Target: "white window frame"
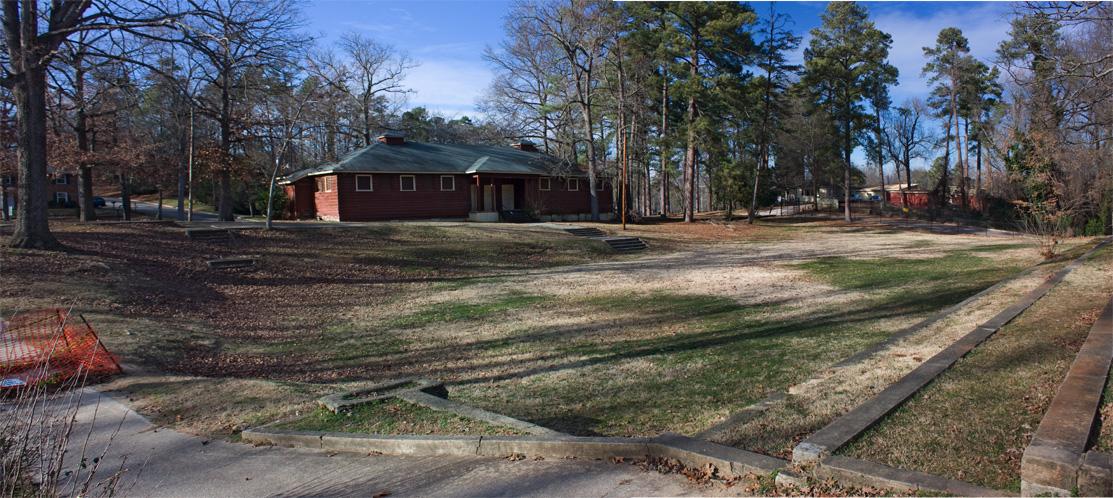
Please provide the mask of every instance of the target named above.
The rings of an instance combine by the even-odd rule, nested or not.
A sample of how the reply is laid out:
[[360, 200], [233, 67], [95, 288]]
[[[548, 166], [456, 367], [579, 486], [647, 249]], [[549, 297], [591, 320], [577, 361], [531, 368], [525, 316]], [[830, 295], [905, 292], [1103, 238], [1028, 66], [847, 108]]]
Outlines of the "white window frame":
[[[440, 175], [440, 191], [455, 191], [455, 176], [451, 175]], [[447, 189], [445, 188], [444, 181], [446, 178], [450, 179], [452, 183], [451, 184], [451, 188]]]
[[69, 196], [67, 192], [55, 192], [54, 199], [55, 202], [64, 204], [69, 202]]
[[332, 192], [334, 188], [334, 181], [330, 181], [331, 176], [321, 176], [316, 178], [320, 179], [318, 186], [318, 192]]
[[539, 190], [542, 191], [551, 191], [551, 177], [540, 177], [538, 182]]
[[[374, 192], [373, 181], [373, 175], [368, 174], [364, 175], [355, 175], [356, 179], [355, 184], [355, 191], [360, 192]], [[368, 180], [368, 187], [370, 188], [364, 189], [359, 188], [359, 181], [361, 177], [366, 177]]]
[[[579, 178], [567, 178], [566, 185], [567, 191], [579, 191]], [[574, 184], [575, 188], [572, 188]]]
[[55, 176], [53, 183], [59, 185], [68, 185], [68, 175], [64, 174], [60, 174]]
[[[407, 192], [411, 192], [416, 191], [416, 175], [399, 175], [399, 191]], [[402, 180], [407, 177], [411, 179], [413, 188], [409, 189], [405, 189]]]

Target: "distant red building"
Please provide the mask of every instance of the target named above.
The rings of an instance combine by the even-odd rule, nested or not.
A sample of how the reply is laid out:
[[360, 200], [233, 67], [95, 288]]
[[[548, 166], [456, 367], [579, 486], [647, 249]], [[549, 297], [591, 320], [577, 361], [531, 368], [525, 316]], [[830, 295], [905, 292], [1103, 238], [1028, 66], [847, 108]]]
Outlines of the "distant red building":
[[[475, 221], [496, 221], [517, 218], [526, 213], [541, 219], [581, 219], [591, 213], [588, 177], [581, 170], [568, 167], [556, 158], [540, 153], [529, 142], [520, 142], [511, 147], [410, 142], [397, 135], [384, 135], [374, 144], [354, 152], [337, 162], [296, 172], [282, 180], [289, 201], [286, 216], [297, 219], [319, 219], [339, 221], [359, 221], [442, 218], [465, 218]], [[603, 218], [610, 218], [611, 190], [608, 182], [598, 181], [596, 193]]]
[[907, 190], [903, 192], [897, 191], [886, 191], [888, 203], [898, 206], [904, 206], [904, 200], [907, 199], [908, 207], [919, 208], [927, 208], [930, 204], [930, 192], [919, 190]]
[[[890, 191], [886, 192], [888, 202], [897, 206], [903, 206], [903, 199], [906, 197], [908, 201], [908, 206], [914, 208], [926, 208], [930, 206], [931, 202], [931, 192], [920, 190], [905, 190], [903, 197], [901, 192], [897, 191]], [[968, 199], [968, 208], [975, 210], [980, 210], [982, 202], [978, 196], [974, 195], [970, 195]], [[962, 199], [962, 195], [952, 195], [949, 201], [951, 206], [961, 206]]]

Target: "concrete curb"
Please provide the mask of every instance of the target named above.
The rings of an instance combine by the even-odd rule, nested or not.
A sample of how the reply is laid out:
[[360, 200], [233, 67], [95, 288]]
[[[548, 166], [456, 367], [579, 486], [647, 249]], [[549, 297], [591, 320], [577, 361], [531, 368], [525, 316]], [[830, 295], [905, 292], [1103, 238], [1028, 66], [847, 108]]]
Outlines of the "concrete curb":
[[1087, 260], [1092, 254], [1112, 240], [1107, 238], [1057, 272], [1018, 301], [932, 357], [878, 394], [814, 433], [794, 448], [792, 461], [797, 464], [815, 462], [827, 457], [872, 426], [945, 371], [956, 362], [1041, 298], [1071, 272]]
[[884, 488], [911, 493], [923, 491], [956, 496], [1016, 496], [1003, 491], [981, 487], [958, 481], [920, 472], [904, 470], [872, 462], [841, 456], [830, 456], [815, 470], [820, 476], [833, 478], [845, 485], [864, 487]]
[[[1096, 420], [1108, 373], [1113, 362], [1113, 298], [1095, 322], [1024, 453], [1021, 465], [1021, 487], [1023, 496], [1046, 494], [1069, 496], [1075, 489], [1083, 495], [1109, 496], [1113, 493], [1108, 484], [1113, 481], [1108, 460], [1099, 454], [1083, 455]], [[1085, 463], [1085, 480], [1080, 474]], [[1088, 489], [1082, 489], [1083, 480]]]
[[244, 430], [241, 434], [243, 441], [259, 445], [268, 445], [310, 448], [346, 452], [417, 456], [479, 456], [502, 457], [513, 455], [548, 458], [576, 458], [595, 459], [657, 457], [674, 459], [689, 467], [702, 467], [710, 463], [722, 474], [741, 476], [749, 474], [768, 474], [784, 468], [788, 462], [771, 457], [670, 433], [653, 438], [583, 437], [560, 435], [500, 436], [402, 436], [277, 430], [260, 428]]

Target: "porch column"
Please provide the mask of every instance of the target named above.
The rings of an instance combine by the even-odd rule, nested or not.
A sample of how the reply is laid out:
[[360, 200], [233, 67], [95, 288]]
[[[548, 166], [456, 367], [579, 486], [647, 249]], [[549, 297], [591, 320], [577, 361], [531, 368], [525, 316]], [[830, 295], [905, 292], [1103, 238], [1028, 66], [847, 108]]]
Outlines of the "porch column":
[[499, 212], [502, 210], [501, 201], [501, 183], [493, 178], [492, 181], [492, 199], [494, 206], [494, 211]]

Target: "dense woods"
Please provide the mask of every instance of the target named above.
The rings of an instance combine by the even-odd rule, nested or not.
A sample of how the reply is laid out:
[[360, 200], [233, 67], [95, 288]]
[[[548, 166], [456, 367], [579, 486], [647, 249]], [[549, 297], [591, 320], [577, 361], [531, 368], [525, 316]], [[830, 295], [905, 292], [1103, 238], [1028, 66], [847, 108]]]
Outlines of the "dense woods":
[[278, 213], [283, 200], [273, 181], [284, 173], [337, 158], [368, 144], [383, 130], [403, 131], [413, 141], [505, 144], [531, 139], [541, 150], [589, 171], [593, 196], [597, 178], [610, 178], [618, 201], [635, 217], [678, 215], [691, 222], [698, 211], [749, 212], [784, 201], [820, 208], [820, 199], [837, 200], [847, 220], [854, 190], [867, 185], [896, 185], [904, 199], [914, 185], [931, 194], [930, 214], [1002, 220], [1044, 230], [1097, 234], [1109, 229], [1113, 200], [1113, 7], [1108, 3], [1018, 5], [1008, 35], [992, 61], [975, 59], [961, 30], [945, 27], [933, 47], [923, 47], [923, 77], [932, 84], [931, 94], [902, 102], [891, 102], [898, 71], [888, 61], [892, 37], [876, 28], [863, 4], [831, 2], [803, 49], [803, 61], [793, 62], [803, 36], [774, 3], [613, 3], [583, 0], [525, 0], [512, 5], [506, 15], [504, 41], [484, 51], [494, 77], [474, 116], [447, 117], [407, 104], [406, 73], [420, 63], [398, 47], [353, 31], [330, 43], [316, 42], [305, 34], [302, 5], [290, 0], [19, 1], [3, 3], [2, 94], [0, 98], [0, 173], [19, 177], [14, 247], [57, 248], [47, 222], [47, 173], [70, 172], [79, 178], [81, 220], [94, 220], [91, 184], [113, 184], [125, 200], [132, 192], [157, 192], [177, 199], [176, 216], [189, 217], [189, 198], [211, 204], [225, 221], [237, 213]]

